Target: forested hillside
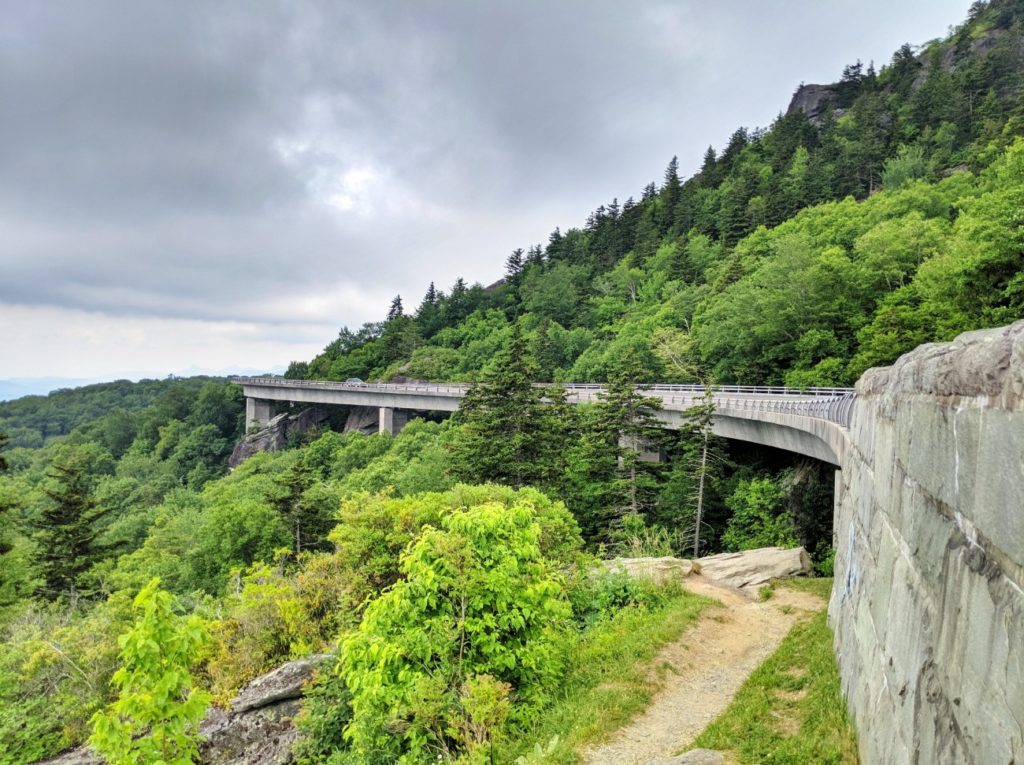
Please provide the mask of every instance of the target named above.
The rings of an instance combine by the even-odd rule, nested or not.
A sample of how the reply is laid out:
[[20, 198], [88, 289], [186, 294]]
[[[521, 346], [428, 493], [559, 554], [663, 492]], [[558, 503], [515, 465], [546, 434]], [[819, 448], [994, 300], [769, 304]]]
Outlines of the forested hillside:
[[[225, 704], [243, 683], [290, 658], [328, 651], [335, 657], [316, 677], [301, 717], [301, 763], [573, 762], [571, 730], [597, 716], [609, 727], [645, 702], [630, 668], [684, 628], [705, 603], [681, 590], [599, 573], [598, 558], [613, 555], [692, 555], [770, 545], [807, 546], [820, 573], [830, 574], [833, 468], [713, 437], [711, 399], [692, 409], [682, 430], [667, 434], [656, 423], [657, 405], [636, 384], [651, 381], [839, 385], [919, 344], [1024, 316], [1024, 0], [977, 3], [948, 39], [900, 49], [884, 67], [852, 63], [833, 86], [805, 91], [767, 130], [737, 130], [719, 152], [709, 148], [700, 172], [684, 181], [675, 162], [637, 197], [601, 205], [585, 223], [506, 257], [501, 283], [429, 290], [411, 313], [397, 297], [383, 321], [340, 333], [316, 359], [291, 364], [288, 377], [460, 380], [477, 382], [458, 414], [443, 422], [412, 420], [397, 436], [316, 431], [228, 471], [226, 458], [243, 431], [244, 404], [238, 387], [213, 379], [108, 384], [0, 404], [0, 429], [11, 438], [0, 457], [0, 765], [29, 762], [88, 740], [112, 762], [164, 761], [188, 762], [195, 752], [195, 725], [208, 703]], [[598, 403], [570, 408], [560, 387], [534, 388], [537, 381], [606, 381]], [[661, 463], [643, 462], [640, 449], [662, 452]]]
[[674, 158], [660, 181], [633, 197], [598, 206], [582, 228], [554, 229], [548, 241], [508, 255], [503, 283], [487, 290], [458, 281], [445, 293], [431, 285], [413, 312], [397, 297], [384, 321], [344, 330], [311, 363], [292, 363], [288, 377], [388, 379], [396, 375], [433, 380], [476, 380], [517, 321], [533, 341], [542, 380], [605, 381], [627, 348], [640, 355], [646, 380], [683, 381], [711, 378], [723, 383], [851, 384], [868, 366], [887, 363], [921, 342], [948, 339], [965, 329], [1002, 323], [1024, 314], [1017, 212], [1021, 183], [1019, 149], [1006, 153], [1024, 129], [1024, 50], [1021, 45], [1022, 3], [1013, 0], [974, 4], [969, 19], [948, 38], [915, 49], [906, 44], [880, 69], [857, 62], [846, 67], [839, 82], [795, 103], [767, 129], [737, 129], [720, 151], [708, 148], [700, 173], [682, 181]]

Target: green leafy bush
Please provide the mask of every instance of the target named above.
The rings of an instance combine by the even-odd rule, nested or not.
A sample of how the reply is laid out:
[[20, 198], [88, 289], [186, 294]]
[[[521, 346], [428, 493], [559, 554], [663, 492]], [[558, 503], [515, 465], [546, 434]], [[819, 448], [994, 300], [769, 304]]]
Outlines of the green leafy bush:
[[368, 606], [358, 632], [346, 640], [342, 649], [342, 674], [352, 694], [353, 719], [345, 733], [354, 754], [367, 763], [386, 762], [427, 763], [439, 756], [475, 762], [491, 749], [505, 719], [521, 721], [549, 700], [564, 662], [565, 637], [571, 611], [562, 586], [540, 550], [541, 529], [534, 508], [524, 503], [509, 507], [493, 502], [452, 513], [442, 520], [442, 529], [427, 528], [401, 561], [405, 578]]
[[134, 608], [141, 613], [133, 628], [119, 638], [122, 665], [113, 676], [113, 683], [119, 690], [118, 699], [105, 711], [96, 714], [93, 719], [93, 733], [88, 742], [112, 765], [135, 765], [139, 762], [169, 765], [191, 765], [198, 756], [198, 728], [210, 699], [209, 693], [194, 688], [189, 670], [206, 638], [200, 618], [194, 616], [183, 618], [174, 614], [172, 594], [159, 590], [159, 579], [154, 579], [135, 597]]

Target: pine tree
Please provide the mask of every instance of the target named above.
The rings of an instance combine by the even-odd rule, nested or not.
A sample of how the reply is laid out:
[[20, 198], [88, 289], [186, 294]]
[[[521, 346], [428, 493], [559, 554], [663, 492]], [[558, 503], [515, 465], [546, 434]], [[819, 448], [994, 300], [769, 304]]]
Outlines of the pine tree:
[[524, 250], [521, 248], [515, 248], [506, 260], [506, 266], [505, 270], [507, 279], [511, 282], [517, 280], [522, 271], [524, 264]]
[[544, 259], [544, 253], [540, 244], [535, 245], [530, 247], [527, 254], [526, 263], [533, 266], [539, 266], [543, 265]]
[[655, 504], [662, 466], [642, 460], [645, 453], [660, 452], [664, 441], [664, 432], [657, 416], [662, 404], [659, 399], [643, 395], [639, 382], [643, 370], [635, 353], [628, 353], [602, 392], [598, 394], [599, 402], [590, 408], [583, 423], [577, 446], [571, 450], [568, 481], [570, 502], [588, 536], [595, 538], [606, 533], [609, 526], [625, 517], [646, 514]]
[[685, 411], [685, 425], [681, 428], [680, 437], [683, 452], [680, 466], [687, 474], [692, 488], [689, 503], [693, 509], [692, 516], [693, 558], [699, 557], [701, 552], [701, 535], [705, 520], [708, 494], [714, 481], [719, 478], [726, 463], [726, 455], [724, 441], [713, 433], [713, 418], [715, 410], [714, 385], [706, 385], [700, 402]]
[[405, 315], [402, 302], [400, 295], [396, 295], [390, 305], [387, 315], [386, 321], [390, 322]]
[[94, 524], [112, 508], [98, 508], [92, 496], [90, 479], [83, 463], [73, 452], [56, 459], [51, 465], [43, 491], [50, 501], [44, 508], [36, 525], [38, 530], [35, 536], [39, 551], [38, 560], [44, 585], [40, 594], [53, 598], [67, 594], [76, 595], [81, 590], [81, 577], [102, 555], [104, 548], [96, 542], [98, 530]]
[[665, 172], [665, 180], [662, 190], [662, 195], [664, 206], [661, 217], [663, 231], [668, 231], [675, 219], [675, 212], [680, 200], [682, 186], [678, 173], [678, 156], [673, 156]]
[[464, 398], [455, 417], [458, 428], [453, 443], [454, 472], [463, 480], [475, 482], [498, 482], [518, 488], [526, 485], [547, 486], [559, 479], [564, 468], [563, 417], [570, 417], [564, 403], [564, 390], [534, 386], [539, 372], [518, 324], [513, 324], [511, 338], [497, 354], [482, 381], [473, 387]]

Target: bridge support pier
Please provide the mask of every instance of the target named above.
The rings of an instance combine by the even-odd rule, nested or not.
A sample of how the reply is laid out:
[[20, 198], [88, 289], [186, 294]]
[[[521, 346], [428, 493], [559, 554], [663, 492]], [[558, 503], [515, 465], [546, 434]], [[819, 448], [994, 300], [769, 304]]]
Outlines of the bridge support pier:
[[246, 430], [252, 427], [263, 428], [268, 424], [271, 418], [272, 410], [272, 406], [271, 401], [249, 397], [246, 400]]
[[398, 434], [407, 422], [409, 418], [408, 413], [402, 410], [397, 410], [392, 407], [379, 407], [379, 433], [387, 433], [393, 436]]

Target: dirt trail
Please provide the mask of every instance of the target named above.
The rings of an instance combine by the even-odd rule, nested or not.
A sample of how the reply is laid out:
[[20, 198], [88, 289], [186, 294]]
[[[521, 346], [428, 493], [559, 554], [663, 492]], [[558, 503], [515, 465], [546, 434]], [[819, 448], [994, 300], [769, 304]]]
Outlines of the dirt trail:
[[669, 757], [688, 744], [725, 709], [749, 674], [775, 650], [793, 625], [805, 614], [821, 610], [826, 604], [815, 595], [780, 587], [768, 601], [752, 601], [734, 590], [717, 586], [698, 576], [687, 580], [687, 589], [720, 600], [725, 608], [708, 607], [694, 626], [686, 630], [678, 640], [662, 649], [652, 663], [652, 668], [667, 667], [661, 688], [645, 711], [616, 733], [611, 741], [582, 753], [587, 765], [643, 765], [656, 757]]

